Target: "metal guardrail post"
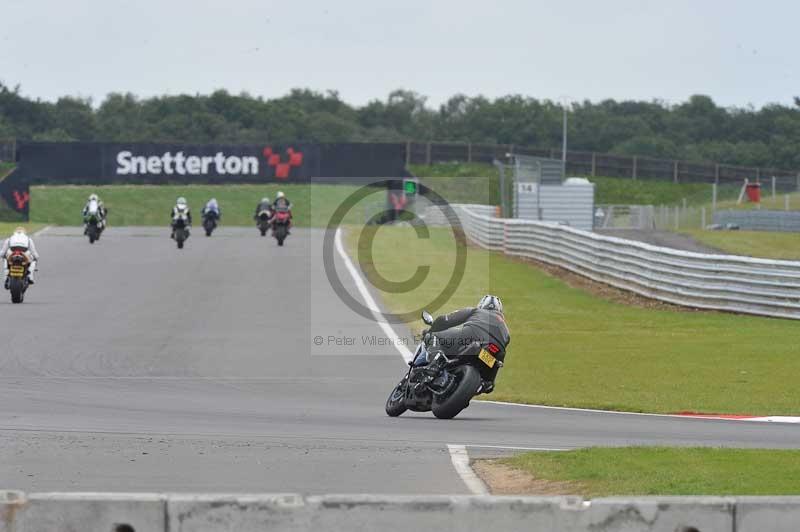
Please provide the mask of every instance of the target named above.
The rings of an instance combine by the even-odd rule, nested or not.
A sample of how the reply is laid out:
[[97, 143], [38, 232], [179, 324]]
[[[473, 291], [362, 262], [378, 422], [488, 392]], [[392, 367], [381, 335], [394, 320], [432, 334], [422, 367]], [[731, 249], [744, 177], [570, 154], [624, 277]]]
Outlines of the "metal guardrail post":
[[676, 159], [673, 163], [673, 180], [674, 184], [679, 182], [678, 175], [678, 167], [679, 163]]
[[[591, 176], [594, 177], [596, 176], [596, 153], [592, 151], [591, 168]], [[800, 180], [800, 174], [798, 177], [799, 177]]]
[[426, 147], [426, 165], [431, 165], [431, 142], [427, 142]]
[[637, 180], [637, 169], [638, 163], [637, 156], [633, 156], [632, 161], [632, 176], [633, 180]]
[[467, 147], [467, 155], [468, 153], [467, 161], [468, 163], [472, 163], [472, 143], [470, 142], [468, 142]]
[[406, 167], [408, 167], [411, 163], [411, 151], [412, 145], [411, 141], [407, 141], [406, 144]]

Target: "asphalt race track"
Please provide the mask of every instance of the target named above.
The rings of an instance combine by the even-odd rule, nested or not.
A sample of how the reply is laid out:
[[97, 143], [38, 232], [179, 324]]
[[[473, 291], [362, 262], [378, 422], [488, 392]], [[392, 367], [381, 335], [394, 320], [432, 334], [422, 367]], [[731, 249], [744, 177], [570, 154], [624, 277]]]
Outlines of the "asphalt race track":
[[[427, 414], [388, 418], [382, 410], [386, 397], [406, 366], [393, 345], [369, 346], [372, 337], [384, 338], [379, 326], [347, 309], [328, 285], [323, 269], [322, 231], [295, 229], [283, 249], [251, 228], [222, 228], [210, 239], [195, 231], [184, 250], [178, 251], [164, 228], [112, 228], [92, 247], [76, 228], [55, 228], [36, 239], [42, 259], [39, 281], [22, 305], [12, 305], [5, 291], [0, 302], [3, 338], [0, 353], [0, 487], [26, 490], [359, 493], [468, 493], [451, 462], [447, 444], [466, 445], [471, 455], [501, 454], [513, 447], [569, 448], [590, 445], [657, 444], [792, 447], [800, 443], [800, 427], [792, 425], [597, 413], [476, 403], [453, 421], [440, 421]], [[344, 266], [336, 264], [346, 288], [358, 294]], [[327, 337], [353, 339], [353, 346], [338, 345]], [[507, 363], [513, 364], [513, 347]]]

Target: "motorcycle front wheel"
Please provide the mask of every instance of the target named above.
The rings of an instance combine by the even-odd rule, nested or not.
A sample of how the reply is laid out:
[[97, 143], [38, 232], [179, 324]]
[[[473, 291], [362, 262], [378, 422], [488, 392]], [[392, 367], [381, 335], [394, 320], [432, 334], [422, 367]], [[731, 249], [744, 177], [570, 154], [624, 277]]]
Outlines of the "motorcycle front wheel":
[[404, 378], [392, 391], [385, 405], [385, 410], [388, 416], [393, 417], [401, 416], [407, 409], [405, 402], [405, 393], [406, 379]]
[[432, 412], [437, 418], [444, 419], [452, 419], [468, 406], [472, 398], [476, 393], [481, 383], [481, 379], [479, 371], [471, 365], [465, 365], [454, 368], [451, 372], [456, 378], [452, 391], [441, 396], [434, 395], [432, 406]]

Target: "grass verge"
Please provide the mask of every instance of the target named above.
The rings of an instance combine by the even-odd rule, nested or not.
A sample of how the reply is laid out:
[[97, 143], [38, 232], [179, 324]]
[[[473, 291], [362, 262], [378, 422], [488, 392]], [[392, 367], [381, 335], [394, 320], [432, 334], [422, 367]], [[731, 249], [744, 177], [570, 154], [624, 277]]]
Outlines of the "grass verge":
[[[336, 208], [359, 187], [340, 185], [192, 185], [185, 186], [111, 185], [107, 186], [39, 186], [31, 188], [31, 220], [35, 223], [59, 225], [78, 225], [82, 223], [81, 211], [90, 193], [98, 193], [109, 210], [109, 218], [111, 226], [164, 225], [169, 224], [169, 213], [177, 197], [184, 195], [197, 218], [206, 200], [216, 196], [222, 208], [222, 225], [251, 225], [255, 207], [261, 198], [267, 196], [274, 199], [277, 190], [283, 190], [294, 204], [293, 214], [295, 224], [299, 226], [325, 226]], [[384, 207], [385, 193], [380, 191], [361, 203], [349, 213], [346, 222], [363, 223], [373, 214]]]
[[498, 461], [500, 463], [525, 472], [540, 482], [548, 482], [567, 487], [571, 492], [588, 497], [635, 495], [762, 495], [800, 495], [800, 450], [645, 447], [622, 448], [590, 448], [564, 452], [533, 452]]
[[[796, 392], [796, 376], [800, 371], [797, 347], [800, 342], [800, 331], [792, 321], [710, 312], [643, 309], [616, 303], [571, 286], [522, 261], [468, 247], [465, 275], [442, 308], [428, 310], [443, 312], [475, 304], [484, 293], [494, 293], [503, 298], [512, 338], [506, 366], [499, 374], [497, 390], [489, 398], [497, 400], [564, 406], [664, 413], [690, 411], [714, 413], [796, 415], [800, 410], [800, 396]], [[361, 266], [374, 285], [378, 275], [392, 281], [408, 280], [419, 266], [432, 265], [423, 284], [394, 293], [381, 292], [386, 305], [395, 312], [409, 311], [432, 300], [447, 287], [454, 262], [456, 245], [449, 230], [431, 229], [430, 238], [420, 238], [408, 227], [369, 227], [348, 232], [348, 244], [355, 252], [360, 244], [363, 258], [367, 243], [358, 237], [374, 232], [372, 261], [364, 260]], [[421, 321], [410, 324], [418, 331], [422, 326]]]
[[684, 232], [700, 242], [729, 253], [754, 257], [789, 260], [800, 260], [800, 233], [751, 231], [724, 231], [690, 230]]
[[0, 222], [0, 242], [9, 236], [13, 232], [16, 227], [20, 226], [24, 226], [29, 235], [31, 235], [35, 232], [41, 229], [46, 225], [42, 224], [18, 222]]

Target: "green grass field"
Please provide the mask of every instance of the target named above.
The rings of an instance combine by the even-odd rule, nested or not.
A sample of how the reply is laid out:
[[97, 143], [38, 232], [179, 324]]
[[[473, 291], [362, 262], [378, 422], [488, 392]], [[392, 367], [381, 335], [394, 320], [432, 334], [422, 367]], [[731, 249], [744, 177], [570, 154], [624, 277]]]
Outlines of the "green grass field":
[[690, 230], [685, 232], [698, 241], [728, 253], [764, 258], [791, 260], [800, 260], [800, 233], [781, 232], [745, 231], [722, 231]]
[[590, 448], [564, 452], [533, 452], [502, 460], [502, 463], [529, 473], [538, 479], [568, 483], [576, 493], [588, 497], [635, 495], [714, 495], [721, 496], [744, 495], [800, 495], [800, 450], [638, 447], [622, 448]]
[[[222, 225], [246, 226], [251, 224], [256, 205], [264, 195], [274, 199], [277, 190], [283, 190], [294, 204], [293, 214], [295, 223], [299, 226], [325, 226], [336, 208], [359, 187], [339, 185], [316, 185], [312, 187], [305, 185], [246, 185], [224, 186], [220, 185], [158, 186], [136, 185], [115, 185], [110, 186], [39, 186], [31, 188], [31, 221], [35, 223], [59, 225], [78, 225], [82, 223], [81, 211], [89, 195], [93, 192], [99, 194], [109, 211], [109, 221], [112, 226], [165, 225], [169, 223], [169, 214], [177, 196], [185, 196], [196, 217], [209, 198], [217, 197], [222, 210]], [[361, 203], [351, 211], [346, 221], [354, 223], [363, 223], [373, 214], [382, 209], [385, 201], [385, 193], [380, 191]]]
[[[512, 335], [506, 367], [499, 373], [497, 390], [489, 398], [498, 400], [564, 406], [666, 413], [683, 411], [753, 414], [799, 414], [800, 406], [796, 375], [800, 374], [800, 330], [795, 322], [723, 313], [644, 309], [611, 302], [555, 279], [527, 263], [469, 247], [466, 273], [453, 296], [439, 312], [475, 305], [481, 295], [492, 291], [503, 298]], [[454, 261], [455, 243], [447, 230], [433, 230], [429, 240], [418, 239], [410, 228], [385, 227], [375, 230], [374, 263], [365, 265], [366, 274], [374, 280], [376, 273], [394, 281], [409, 279], [419, 265], [435, 265], [424, 284], [406, 293], [382, 294], [387, 305], [395, 312], [405, 312], [431, 301], [447, 284]], [[354, 227], [347, 236], [354, 251], [359, 235]], [[420, 320], [411, 324], [416, 331], [422, 328]]]

